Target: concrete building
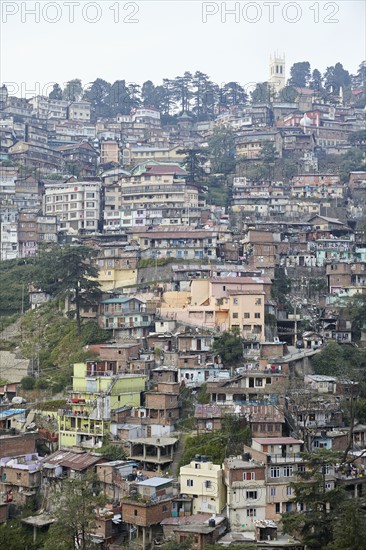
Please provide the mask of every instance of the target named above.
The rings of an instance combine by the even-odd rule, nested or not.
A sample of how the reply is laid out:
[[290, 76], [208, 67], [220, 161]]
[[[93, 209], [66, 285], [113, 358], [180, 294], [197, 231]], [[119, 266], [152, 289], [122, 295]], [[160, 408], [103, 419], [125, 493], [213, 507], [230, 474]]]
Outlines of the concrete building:
[[45, 215], [52, 215], [57, 217], [60, 230], [70, 234], [74, 234], [88, 232], [97, 232], [100, 226], [101, 210], [101, 198], [100, 194], [101, 190], [99, 182], [79, 182], [75, 182], [56, 184], [46, 184], [45, 191], [43, 209]]
[[135, 375], [119, 374], [116, 361], [91, 362], [74, 364], [73, 386], [70, 394], [68, 407], [59, 410], [59, 448], [75, 446], [89, 448], [97, 447], [102, 445], [103, 437], [111, 433], [111, 412], [123, 406], [138, 406], [141, 402], [141, 394], [145, 387], [146, 376], [142, 375]]
[[206, 456], [197, 455], [194, 461], [188, 465], [180, 467], [180, 477], [181, 493], [193, 497], [193, 514], [210, 512], [220, 514], [224, 510], [226, 501], [226, 489], [223, 480], [223, 471], [221, 466], [208, 461]]

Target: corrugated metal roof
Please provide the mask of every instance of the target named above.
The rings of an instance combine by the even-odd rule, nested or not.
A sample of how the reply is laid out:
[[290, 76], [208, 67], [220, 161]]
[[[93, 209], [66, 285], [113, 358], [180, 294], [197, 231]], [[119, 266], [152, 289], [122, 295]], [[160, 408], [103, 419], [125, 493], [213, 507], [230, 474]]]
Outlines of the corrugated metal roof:
[[43, 459], [42, 462], [46, 463], [49, 465], [59, 465], [63, 467], [68, 468], [75, 470], [82, 470], [94, 465], [101, 460], [105, 462], [105, 458], [101, 455], [97, 455], [85, 452], [67, 451], [59, 450]]

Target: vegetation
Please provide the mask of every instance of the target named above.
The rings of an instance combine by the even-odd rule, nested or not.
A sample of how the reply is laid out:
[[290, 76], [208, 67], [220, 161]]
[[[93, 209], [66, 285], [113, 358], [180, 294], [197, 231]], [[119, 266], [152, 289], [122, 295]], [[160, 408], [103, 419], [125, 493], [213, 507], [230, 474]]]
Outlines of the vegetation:
[[187, 181], [191, 183], [196, 183], [202, 185], [202, 181], [206, 178], [206, 172], [203, 165], [207, 162], [208, 154], [207, 150], [197, 147], [195, 148], [181, 149], [177, 151], [180, 154], [186, 155], [183, 164], [188, 173]]
[[16, 518], [0, 525], [0, 548], [8, 550], [39, 550], [42, 546], [43, 542], [47, 539], [47, 533], [39, 531], [38, 529], [36, 542], [33, 542], [33, 530], [22, 523], [20, 518]]
[[276, 300], [278, 304], [282, 305], [286, 309], [291, 312], [292, 307], [289, 301], [289, 296], [291, 292], [291, 281], [289, 277], [287, 277], [284, 268], [280, 267], [276, 267], [274, 272], [274, 276], [275, 275], [271, 289], [272, 298]]
[[24, 376], [21, 381], [21, 385], [22, 389], [28, 391], [34, 389], [35, 387], [36, 379], [31, 376]]
[[[32, 282], [33, 274], [33, 265], [32, 261], [21, 259], [16, 260], [0, 261], [0, 277], [1, 281], [0, 290], [1, 315], [8, 316], [16, 315], [29, 308], [28, 289], [28, 285]], [[1, 322], [7, 324], [7, 318], [2, 318]]]
[[235, 170], [235, 134], [232, 128], [222, 125], [220, 125], [215, 127], [213, 134], [208, 141], [208, 148], [211, 160], [211, 169], [213, 173], [217, 174], [219, 173], [227, 176]]
[[68, 479], [63, 482], [62, 487], [55, 491], [53, 503], [54, 508], [53, 513], [56, 521], [50, 528], [48, 537], [41, 550], [93, 550], [97, 548], [96, 544], [92, 542], [92, 534], [96, 527], [95, 509], [104, 504], [104, 498], [98, 494], [98, 481], [93, 475], [88, 475], [79, 479]]
[[321, 352], [313, 356], [311, 360], [313, 365], [315, 374], [321, 374], [331, 376], [338, 376], [347, 378], [350, 373], [350, 369], [355, 370], [362, 374], [366, 374], [366, 350], [350, 346], [341, 345], [335, 342], [329, 342]]
[[[78, 335], [76, 321], [62, 315], [56, 302], [48, 302], [41, 307], [26, 313], [22, 318], [20, 327], [22, 336], [19, 344], [22, 355], [30, 359], [39, 366], [39, 371], [44, 380], [46, 377], [52, 388], [53, 393], [57, 393], [70, 383], [70, 379], [72, 372], [71, 364], [95, 358], [96, 354], [89, 350], [84, 351], [83, 347], [90, 344], [106, 341], [111, 337], [108, 332], [100, 329], [95, 321], [85, 321], [81, 323], [81, 335]], [[25, 380], [25, 384], [29, 384], [28, 376], [21, 383]]]
[[220, 356], [224, 366], [229, 367], [237, 366], [242, 362], [243, 358], [243, 342], [239, 332], [240, 331], [232, 329], [234, 330], [223, 332], [219, 338], [215, 339], [213, 345], [213, 349], [214, 353]]
[[116, 460], [124, 460], [126, 459], [126, 455], [124, 451], [122, 446], [120, 445], [111, 444], [110, 442], [106, 442], [106, 443], [102, 445], [103, 446], [94, 451], [102, 455], [105, 459], [113, 461]]
[[92, 262], [97, 253], [95, 250], [84, 246], [54, 246], [43, 251], [39, 254], [34, 265], [34, 270], [33, 275], [35, 284], [50, 296], [69, 300], [75, 307], [77, 326], [77, 334], [81, 337], [81, 308], [95, 306], [97, 300], [100, 295], [100, 286], [97, 280], [98, 274], [98, 269]]
[[[142, 106], [156, 108], [162, 113], [163, 124], [176, 124], [181, 113], [189, 114], [194, 121], [213, 120], [218, 110], [233, 107], [241, 107], [247, 104], [248, 96], [243, 86], [233, 80], [223, 84], [214, 83], [207, 74], [197, 70], [193, 73], [186, 71], [172, 79], [165, 78], [159, 85], [148, 79], [140, 85], [121, 79], [111, 83], [99, 77], [83, 89], [81, 80], [76, 78], [66, 83], [63, 90], [59, 84], [54, 85], [49, 97], [55, 99], [61, 98], [71, 101], [82, 99], [90, 101], [93, 121], [100, 117], [113, 117], [119, 114], [130, 114], [131, 109]], [[349, 97], [351, 87], [362, 89], [365, 82], [365, 63], [362, 62], [356, 74], [352, 76], [339, 62], [327, 68], [323, 75], [317, 68], [312, 69], [308, 61], [299, 61], [294, 63], [290, 69], [290, 77], [284, 93], [281, 97], [281, 101], [294, 101], [295, 88], [312, 87], [320, 97], [329, 101], [338, 100], [341, 88], [345, 97]], [[258, 83], [250, 96], [254, 103], [270, 103], [274, 97], [273, 92], [266, 82]], [[364, 107], [365, 93], [357, 101], [357, 106]]]
[[[302, 454], [307, 466], [306, 471], [298, 473], [300, 480], [291, 484], [294, 490], [293, 506], [300, 505], [304, 510], [297, 508], [293, 511], [282, 515], [284, 531], [300, 538], [309, 550], [328, 549], [336, 550], [346, 548], [361, 548], [365, 540], [360, 535], [359, 527], [365, 530], [364, 522], [366, 515], [364, 510], [360, 508], [354, 503], [346, 503], [347, 497], [343, 487], [328, 488], [326, 483], [328, 470], [334, 468], [341, 458], [339, 454], [328, 450], [322, 449], [312, 454]], [[347, 521], [352, 513], [356, 513], [357, 517], [363, 520], [359, 523], [352, 521]], [[350, 545], [353, 541], [358, 541], [355, 546]], [[344, 528], [347, 522], [346, 530], [340, 529], [341, 524]], [[344, 538], [346, 532], [348, 539]], [[343, 541], [346, 545], [342, 546]]]
[[210, 395], [207, 391], [207, 383], [206, 385], [205, 383], [201, 385], [196, 395], [196, 399], [197, 403], [202, 404], [206, 404], [210, 403]]
[[196, 454], [207, 455], [211, 461], [217, 464], [221, 464], [225, 457], [241, 454], [244, 444], [250, 444], [251, 438], [251, 434], [250, 429], [246, 426], [241, 424], [234, 416], [228, 415], [222, 420], [222, 429], [217, 431], [188, 437], [185, 442], [185, 449], [179, 463], [179, 467], [190, 463], [194, 458]]

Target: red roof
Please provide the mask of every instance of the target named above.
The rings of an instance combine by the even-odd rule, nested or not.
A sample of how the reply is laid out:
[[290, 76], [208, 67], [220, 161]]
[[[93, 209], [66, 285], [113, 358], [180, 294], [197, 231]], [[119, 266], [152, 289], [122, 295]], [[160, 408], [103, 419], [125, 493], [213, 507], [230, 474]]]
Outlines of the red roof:
[[171, 164], [173, 165], [153, 165], [147, 166], [147, 173], [155, 175], [171, 174], [186, 175], [187, 175], [187, 172], [178, 165]]

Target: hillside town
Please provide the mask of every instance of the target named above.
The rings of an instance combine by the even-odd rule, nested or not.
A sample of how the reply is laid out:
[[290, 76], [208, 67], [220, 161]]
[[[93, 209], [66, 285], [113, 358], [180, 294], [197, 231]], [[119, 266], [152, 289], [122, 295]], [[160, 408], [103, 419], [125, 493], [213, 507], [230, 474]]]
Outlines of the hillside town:
[[[304, 61], [287, 68], [284, 55], [272, 54], [264, 81], [249, 93], [234, 81], [219, 87], [200, 71], [156, 86], [149, 80], [141, 86], [98, 79], [85, 90], [77, 78], [49, 93], [26, 98], [11, 94], [6, 85], [0, 88], [0, 526], [0, 547], [37, 549], [216, 550], [238, 544], [238, 550], [365, 549], [366, 538], [366, 61], [353, 76], [338, 62], [324, 75]], [[11, 546], [15, 532], [20, 546]]]

